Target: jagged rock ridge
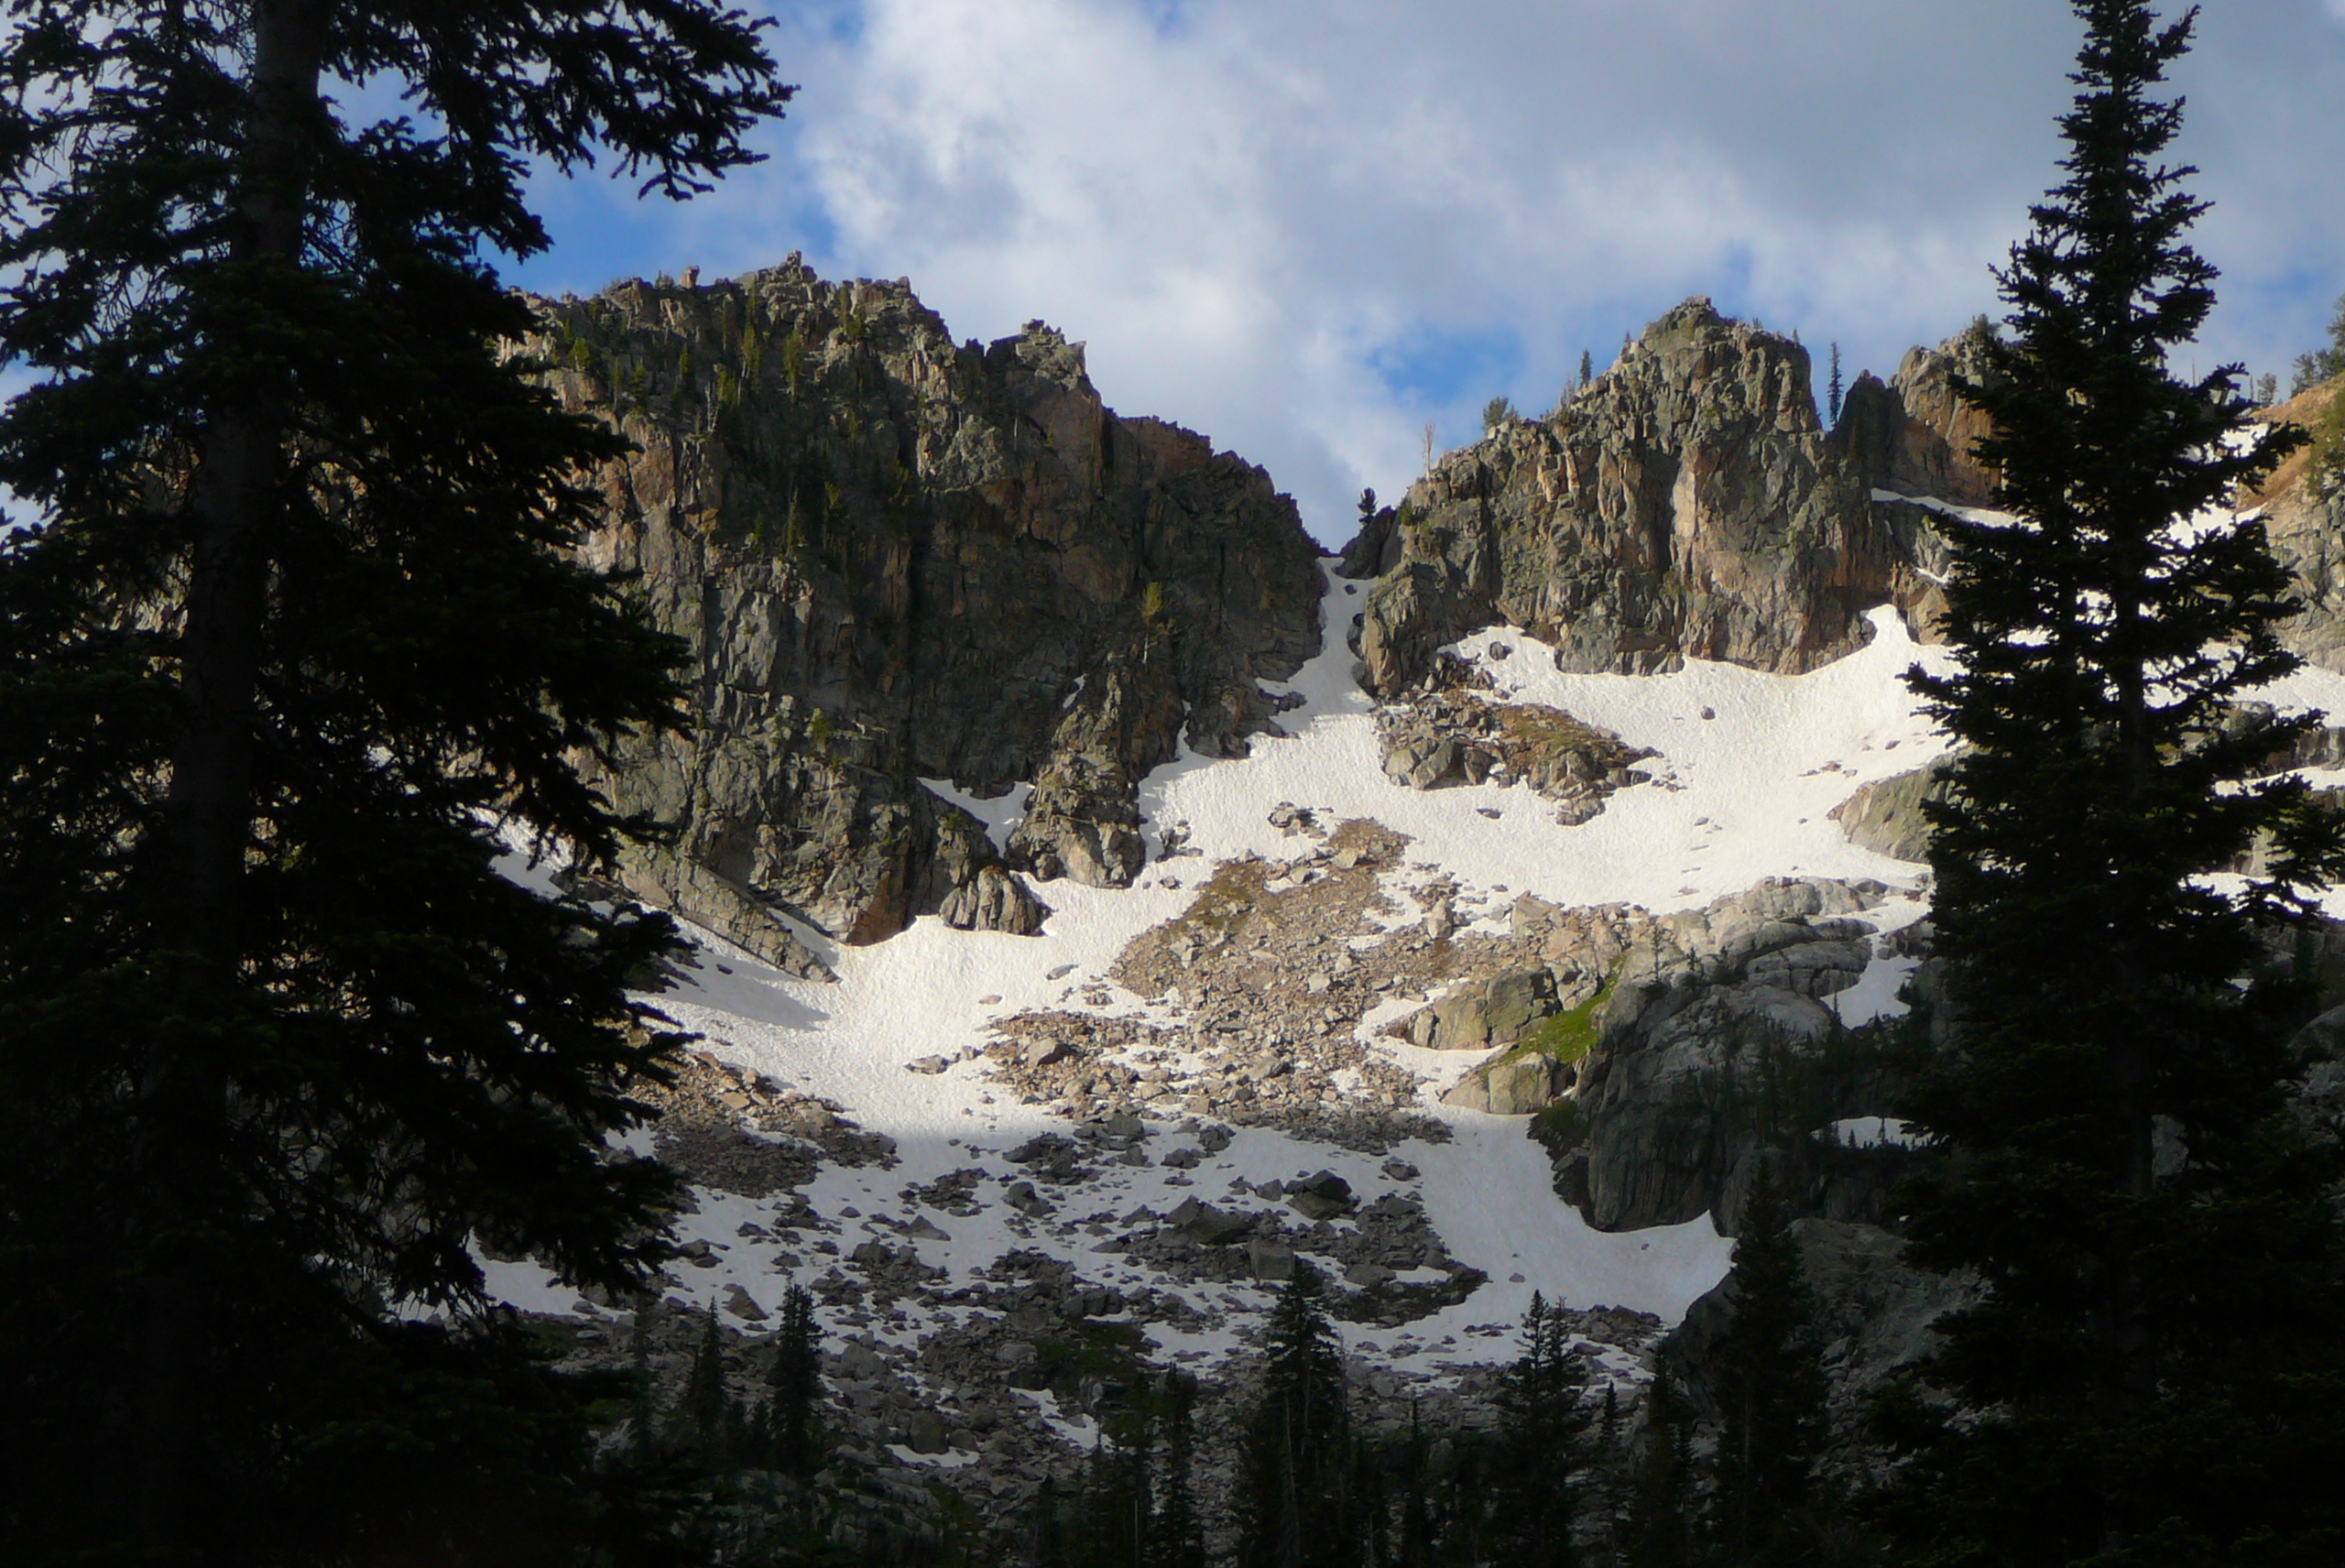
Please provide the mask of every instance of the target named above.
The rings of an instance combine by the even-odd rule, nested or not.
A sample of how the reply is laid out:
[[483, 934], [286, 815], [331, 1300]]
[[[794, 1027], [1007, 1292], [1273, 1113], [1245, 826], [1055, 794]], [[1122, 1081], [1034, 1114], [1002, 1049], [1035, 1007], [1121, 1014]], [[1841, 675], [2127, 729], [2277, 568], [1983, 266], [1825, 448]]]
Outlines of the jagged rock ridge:
[[[597, 564], [634, 574], [655, 621], [691, 652], [692, 733], [630, 740], [600, 782], [620, 806], [674, 825], [672, 842], [630, 859], [627, 887], [802, 974], [815, 964], [783, 916], [853, 944], [882, 939], [923, 912], [982, 929], [1031, 931], [1043, 913], [1024, 876], [1121, 886], [1142, 859], [1133, 789], [1185, 737], [1201, 753], [1232, 755], [1273, 718], [1257, 679], [1288, 676], [1316, 647], [1321, 578], [1292, 505], [1260, 470], [1169, 423], [1113, 414], [1086, 378], [1081, 347], [1038, 322], [989, 346], [955, 343], [904, 281], [824, 283], [797, 259], [724, 283], [625, 282], [593, 299], [541, 302], [550, 382], [565, 405], [615, 420], [640, 450], [597, 476], [607, 512], [588, 550]], [[920, 786], [925, 777], [987, 797], [1031, 781], [1023, 822], [998, 847], [974, 817]]]
[[1914, 548], [1872, 505], [1871, 474], [1838, 450], [1816, 420], [1807, 354], [1796, 342], [1721, 317], [1706, 298], [1673, 309], [1628, 347], [1615, 365], [1548, 418], [1505, 420], [1474, 446], [1446, 455], [1397, 507], [1372, 512], [1343, 558], [1347, 573], [1376, 577], [1354, 635], [1367, 686], [1390, 699], [1421, 681], [1441, 644], [1500, 620], [1556, 645], [1560, 668], [1638, 674], [1671, 669], [1690, 656], [1794, 673], [1816, 668], [1861, 644], [1861, 611], [1888, 601], [1919, 607], [1928, 588], [1909, 568]]

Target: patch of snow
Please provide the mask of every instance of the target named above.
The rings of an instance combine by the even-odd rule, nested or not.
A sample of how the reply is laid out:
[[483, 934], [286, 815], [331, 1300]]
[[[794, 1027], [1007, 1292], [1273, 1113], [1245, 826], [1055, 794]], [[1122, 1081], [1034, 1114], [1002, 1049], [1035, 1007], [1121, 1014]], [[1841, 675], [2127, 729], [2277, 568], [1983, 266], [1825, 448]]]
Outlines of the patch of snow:
[[2008, 512], [1958, 505], [1934, 496], [1916, 496], [1875, 487], [1871, 493], [1871, 500], [1879, 503], [1913, 505], [1984, 528], [2003, 528], [2012, 526], [2019, 521], [2016, 516]]
[[998, 852], [1006, 849], [1009, 833], [1021, 822], [1034, 789], [1031, 783], [1020, 783], [998, 796], [984, 799], [961, 789], [950, 779], [921, 779], [917, 781], [929, 792], [969, 813], [984, 825], [987, 837]]
[[[1063, 878], [1040, 888], [1053, 911], [1035, 938], [954, 931], [933, 917], [868, 947], [817, 943], [838, 983], [802, 982], [704, 932], [694, 965], [656, 1003], [722, 1058], [837, 1103], [859, 1125], [897, 1140], [897, 1168], [823, 1166], [802, 1191], [824, 1234], [780, 1232], [775, 1202], [703, 1192], [679, 1238], [707, 1243], [707, 1268], [679, 1260], [673, 1292], [736, 1324], [728, 1286], [772, 1314], [789, 1281], [833, 1267], [811, 1244], [827, 1238], [844, 1256], [869, 1238], [912, 1249], [955, 1288], [1022, 1247], [1074, 1259], [1087, 1279], [1178, 1293], [1210, 1319], [1193, 1330], [1147, 1323], [1152, 1355], [1205, 1368], [1241, 1350], [1273, 1291], [1250, 1283], [1176, 1285], [1104, 1245], [1192, 1196], [1242, 1213], [1265, 1206], [1229, 1185], [1331, 1169], [1367, 1203], [1388, 1192], [1417, 1198], [1455, 1258], [1489, 1278], [1469, 1300], [1399, 1331], [1342, 1324], [1346, 1341], [1407, 1377], [1512, 1357], [1516, 1323], [1534, 1290], [1570, 1306], [1620, 1305], [1674, 1320], [1725, 1274], [1732, 1250], [1707, 1219], [1633, 1233], [1597, 1233], [1554, 1193], [1547, 1158], [1513, 1119], [1430, 1104], [1430, 1091], [1479, 1057], [1372, 1041], [1425, 1080], [1420, 1108], [1448, 1125], [1451, 1141], [1396, 1149], [1422, 1176], [1395, 1181], [1374, 1158], [1252, 1127], [1186, 1171], [1162, 1165], [1163, 1153], [1195, 1142], [1158, 1120], [1144, 1167], [1105, 1162], [1096, 1180], [1050, 1193], [1060, 1211], [1036, 1219], [1008, 1207], [1001, 1187], [1029, 1175], [1006, 1151], [1064, 1122], [989, 1082], [984, 1062], [959, 1059], [1020, 1010], [1068, 1008], [1184, 1023], [1184, 1000], [1145, 1004], [1106, 976], [1131, 939], [1185, 910], [1216, 865], [1250, 855], [1290, 861], [1300, 842], [1267, 821], [1279, 801], [1308, 802], [1319, 822], [1369, 817], [1411, 837], [1402, 866], [1379, 875], [1394, 909], [1370, 921], [1397, 931], [1422, 918], [1409, 889], [1451, 878], [1457, 920], [1493, 930], [1524, 892], [1562, 906], [1634, 902], [1658, 914], [1707, 903], [1775, 874], [1878, 879], [1896, 891], [1867, 916], [1885, 933], [1925, 913], [1922, 868], [1856, 848], [1827, 814], [1860, 785], [1912, 770], [1946, 750], [1899, 678], [1910, 665], [1946, 670], [1944, 650], [1915, 646], [1892, 610], [1873, 611], [1870, 644], [1822, 670], [1793, 678], [1697, 660], [1664, 676], [1569, 675], [1526, 633], [1499, 626], [1458, 640], [1452, 651], [1504, 677], [1505, 700], [1552, 705], [1653, 750], [1657, 781], [1620, 789], [1590, 822], [1564, 828], [1539, 796], [1496, 783], [1416, 792], [1384, 777], [1371, 700], [1351, 681], [1344, 585], [1327, 568], [1325, 648], [1287, 681], [1264, 684], [1303, 699], [1239, 759], [1204, 758], [1187, 747], [1142, 782], [1140, 802], [1151, 863], [1132, 889], [1090, 888]], [[1833, 1003], [1850, 1025], [1903, 1011], [1894, 996], [1914, 962], [1881, 956]], [[570, 1312], [576, 1295], [532, 1265], [487, 1265], [496, 1292], [532, 1310]], [[977, 818], [998, 845], [1025, 812], [1031, 786], [982, 800], [942, 779], [922, 785]], [[969, 1168], [985, 1172], [971, 1215], [915, 1206], [900, 1192]], [[2271, 701], [2345, 713], [2345, 676], [2308, 670], [2274, 688]], [[904, 1325], [874, 1324], [876, 1338], [908, 1347], [956, 1309], [910, 1302]], [[1424, 999], [1389, 994], [1357, 1026], [1364, 1040]], [[1895, 1140], [1903, 1127], [1876, 1116], [1834, 1126], [1833, 1136]], [[1194, 854], [1163, 859], [1162, 832], [1177, 825]], [[941, 1074], [911, 1073], [905, 1064], [935, 1054], [954, 1062]], [[1061, 1421], [1063, 1433], [1087, 1443], [1091, 1423]], [[901, 1234], [918, 1215], [943, 1237]]]
[[1880, 1019], [1903, 1018], [1911, 1010], [1898, 993], [1919, 966], [1920, 959], [1876, 954], [1854, 985], [1822, 999], [1842, 1026], [1852, 1028]]

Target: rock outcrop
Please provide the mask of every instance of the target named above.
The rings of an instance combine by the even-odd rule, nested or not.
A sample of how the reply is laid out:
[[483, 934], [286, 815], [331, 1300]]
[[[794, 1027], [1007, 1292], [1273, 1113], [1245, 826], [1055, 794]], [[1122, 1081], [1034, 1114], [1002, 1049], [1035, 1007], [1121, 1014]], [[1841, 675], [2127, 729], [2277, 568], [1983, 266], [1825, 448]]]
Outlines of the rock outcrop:
[[1601, 812], [1606, 797], [1620, 788], [1648, 780], [1649, 773], [1629, 766], [1656, 754], [1625, 745], [1615, 735], [1547, 705], [1494, 701], [1477, 692], [1492, 685], [1487, 674], [1447, 654], [1437, 657], [1421, 691], [1380, 709], [1377, 723], [1384, 750], [1383, 771], [1392, 781], [1424, 790], [1456, 784], [1520, 784], [1558, 803], [1557, 821], [1576, 826]]
[[1705, 909], [1664, 917], [1626, 949], [1617, 978], [1598, 1010], [1598, 1042], [1579, 1069], [1577, 1142], [1562, 1161], [1558, 1178], [1598, 1229], [1630, 1229], [1679, 1223], [1710, 1211], [1730, 1229], [1760, 1149], [1800, 1140], [1836, 1119], [1886, 1110], [1887, 1082], [1860, 1041], [1853, 1044], [1825, 999], [1855, 984], [1874, 957], [1871, 927], [1853, 916], [1878, 900], [1879, 887], [1816, 879], [1772, 879]]
[[1849, 840], [1860, 846], [1895, 859], [1915, 862], [1926, 861], [1931, 831], [1923, 805], [1940, 792], [1944, 763], [1935, 762], [1925, 767], [1860, 786], [1849, 797], [1827, 812], [1829, 819], [1839, 823]]
[[[2240, 497], [2242, 505], [2259, 508], [2272, 552], [2290, 575], [2292, 592], [2301, 608], [2278, 628], [2284, 644], [2321, 668], [2345, 671], [2345, 486], [2323, 470], [2314, 445], [2307, 445], [2290, 456], [2257, 491]], [[2331, 381], [2309, 389], [2275, 407], [2259, 411], [2258, 419], [2270, 424], [2291, 424], [2318, 432], [2332, 419], [2331, 406], [2345, 381]]]
[[[549, 383], [565, 406], [612, 419], [639, 449], [597, 475], [605, 514], [586, 551], [595, 564], [630, 575], [657, 624], [686, 645], [692, 733], [627, 740], [598, 781], [618, 806], [671, 825], [671, 842], [628, 863], [628, 887], [802, 974], [813, 961], [792, 920], [849, 944], [882, 939], [923, 912], [988, 930], [1032, 931], [1044, 911], [1023, 877], [1126, 883], [1141, 860], [1135, 783], [1186, 739], [1200, 752], [1236, 754], [1276, 709], [1256, 681], [1287, 676], [1317, 648], [1321, 576], [1292, 506], [1260, 471], [1174, 425], [1115, 415], [1086, 379], [1081, 347], [1038, 322], [989, 346], [956, 343], [903, 281], [824, 283], [793, 257], [783, 266], [714, 285], [626, 282], [594, 299], [540, 302]], [[981, 799], [1032, 782], [1024, 819], [1001, 841], [919, 779], [947, 779]]]
[[1648, 673], [1698, 657], [1792, 673], [1816, 668], [1863, 643], [1862, 610], [1917, 592], [1893, 530], [1873, 512], [1867, 473], [1835, 451], [1816, 418], [1807, 353], [1795, 342], [1720, 316], [1707, 299], [1693, 299], [1651, 325], [1613, 366], [1547, 419], [1506, 420], [1474, 446], [1445, 456], [1397, 507], [1371, 512], [1344, 558], [1344, 571], [1374, 578], [1354, 635], [1366, 685], [1389, 700], [1419, 683], [1442, 643], [1500, 620], [1554, 645], [1561, 669]]
[[1848, 391], [1831, 437], [1831, 447], [1864, 474], [1871, 487], [1968, 506], [1991, 506], [1998, 476], [1976, 458], [1974, 448], [1991, 428], [1984, 414], [1958, 397], [1954, 383], [1958, 376], [1982, 382], [1989, 377], [1981, 352], [1990, 328], [1983, 319], [1933, 350], [1917, 346], [1908, 351], [1894, 376], [1886, 385], [1869, 373], [1860, 373]]
[[1530, 1115], [1554, 1104], [1574, 1084], [1576, 1068], [1552, 1056], [1533, 1051], [1509, 1054], [1467, 1075], [1442, 1095], [1445, 1104], [1499, 1116]]

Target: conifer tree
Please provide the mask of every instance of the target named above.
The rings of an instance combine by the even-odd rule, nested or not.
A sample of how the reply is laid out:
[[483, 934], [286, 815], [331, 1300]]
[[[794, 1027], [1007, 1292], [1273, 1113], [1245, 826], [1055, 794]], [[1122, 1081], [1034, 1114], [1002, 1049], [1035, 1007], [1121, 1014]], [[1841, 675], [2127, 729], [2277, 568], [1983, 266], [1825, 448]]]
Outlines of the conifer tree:
[[[2084, 27], [2061, 181], [2033, 211], [2033, 230], [1998, 277], [2012, 331], [1980, 345], [1988, 374], [1959, 387], [1994, 428], [1979, 454], [1999, 473], [2011, 527], [1957, 524], [1946, 630], [1957, 672], [1914, 682], [1963, 752], [1932, 815], [1936, 920], [1961, 1009], [1957, 1050], [1916, 1090], [1909, 1117], [1948, 1149], [1943, 1169], [1912, 1194], [1912, 1255], [1930, 1267], [1975, 1270], [1986, 1300], [1942, 1323], [1947, 1340], [1927, 1376], [1969, 1408], [1965, 1421], [1907, 1429], [1919, 1450], [1887, 1515], [1910, 1545], [1937, 1560], [2014, 1563], [2278, 1561], [2333, 1549], [2340, 1516], [2323, 1472], [2340, 1456], [2338, 1237], [2324, 1190], [2335, 1164], [2302, 1145], [2283, 1113], [2285, 1028], [2303, 997], [2276, 975], [2258, 932], [2302, 912], [2304, 887], [2338, 872], [2337, 841], [2293, 783], [2241, 784], [2310, 723], [2236, 704], [2296, 663], [2274, 639], [2287, 586], [2257, 524], [2206, 513], [2272, 468], [2292, 438], [2241, 439], [2236, 365], [2187, 383], [2168, 367], [2212, 308], [2215, 271], [2183, 239], [2202, 209], [2166, 158], [2181, 107], [2154, 92], [2188, 45], [2195, 12], [2165, 26], [2138, 0], [2077, 0]], [[2270, 876], [2238, 891], [2209, 881], [2262, 836], [2270, 844]]]
[[1751, 1567], [1803, 1561], [1815, 1529], [1812, 1468], [1823, 1436], [1824, 1378], [1815, 1329], [1815, 1308], [1771, 1165], [1761, 1165], [1740, 1217], [1732, 1273], [1733, 1316], [1714, 1356], [1720, 1421], [1715, 1508], [1718, 1541], [1726, 1560]]
[[649, 1297], [640, 1300], [634, 1312], [629, 1338], [630, 1379], [629, 1384], [630, 1405], [629, 1443], [632, 1452], [646, 1456], [657, 1446], [659, 1437], [654, 1377], [650, 1361], [650, 1341], [649, 1323], [652, 1309]]
[[2340, 297], [2333, 308], [2328, 330], [2328, 343], [2299, 356], [2295, 362], [2291, 390], [2294, 396], [2345, 373], [2345, 297]]
[[772, 1466], [786, 1475], [802, 1480], [813, 1475], [821, 1465], [819, 1336], [811, 1292], [794, 1281], [786, 1289], [774, 1341], [774, 1356], [769, 1382], [768, 1423]]
[[1197, 1508], [1195, 1490], [1195, 1409], [1198, 1388], [1194, 1377], [1176, 1369], [1166, 1374], [1159, 1390], [1162, 1464], [1161, 1475], [1153, 1488], [1157, 1508], [1146, 1568], [1205, 1568], [1204, 1519]]
[[1579, 361], [1578, 371], [1578, 388], [1584, 390], [1592, 384], [1593, 377], [1592, 356], [1591, 352], [1584, 348]]
[[1298, 1261], [1266, 1324], [1267, 1356], [1262, 1394], [1248, 1423], [1238, 1495], [1240, 1568], [1352, 1568], [1360, 1523], [1347, 1493], [1351, 1454], [1349, 1422], [1341, 1361], [1334, 1333], [1320, 1305], [1322, 1284], [1310, 1265]]
[[1033, 1568], [1079, 1568], [1078, 1541], [1071, 1541], [1064, 1512], [1065, 1498], [1053, 1477], [1046, 1474], [1034, 1495], [1031, 1507], [1028, 1558]]
[[1827, 424], [1838, 425], [1843, 403], [1844, 394], [1840, 351], [1835, 341], [1829, 346], [1829, 369], [1827, 384]]
[[472, 1524], [555, 1507], [582, 1473], [583, 1410], [488, 1306], [474, 1247], [537, 1256], [571, 1282], [631, 1293], [661, 1258], [666, 1179], [650, 1161], [612, 1158], [605, 1135], [640, 1117], [630, 1087], [661, 1072], [673, 1041], [626, 990], [674, 941], [665, 919], [534, 893], [497, 869], [508, 847], [598, 869], [629, 832], [573, 768], [629, 727], [676, 723], [675, 649], [567, 553], [597, 508], [581, 476], [624, 448], [606, 428], [562, 412], [509, 348], [537, 323], [480, 259], [545, 248], [523, 180], [607, 153], [650, 191], [682, 196], [752, 158], [742, 138], [787, 98], [752, 22], [707, 0], [617, 5], [12, 0], [0, 88], [0, 356], [38, 378], [0, 414], [0, 477], [40, 518], [0, 545], [0, 1343], [21, 1450], [0, 1471], [1, 1555], [16, 1563], [130, 1552], [153, 1563], [413, 1552], [451, 1561], [502, 1549]]
[[1630, 1476], [1628, 1509], [1616, 1543], [1615, 1556], [1621, 1568], [1695, 1568], [1698, 1542], [1690, 1449], [1690, 1420], [1665, 1369], [1657, 1373], [1647, 1393], [1643, 1430], [1638, 1437]]
[[1402, 1501], [1393, 1559], [1397, 1568], [1431, 1568], [1435, 1560], [1435, 1529], [1429, 1473], [1429, 1454], [1418, 1405], [1412, 1401], [1402, 1469]]
[[693, 1454], [705, 1470], [722, 1469], [734, 1457], [726, 1449], [734, 1405], [725, 1388], [721, 1332], [713, 1302], [708, 1309], [682, 1398], [675, 1410], [673, 1434], [678, 1446]]
[[1580, 1405], [1587, 1377], [1584, 1362], [1569, 1353], [1569, 1334], [1561, 1309], [1552, 1309], [1535, 1290], [1522, 1329], [1522, 1355], [1504, 1373], [1498, 1401], [1500, 1422], [1496, 1449], [1488, 1538], [1503, 1561], [1527, 1568], [1564, 1568], [1575, 1560], [1571, 1543], [1576, 1483], [1587, 1419]]

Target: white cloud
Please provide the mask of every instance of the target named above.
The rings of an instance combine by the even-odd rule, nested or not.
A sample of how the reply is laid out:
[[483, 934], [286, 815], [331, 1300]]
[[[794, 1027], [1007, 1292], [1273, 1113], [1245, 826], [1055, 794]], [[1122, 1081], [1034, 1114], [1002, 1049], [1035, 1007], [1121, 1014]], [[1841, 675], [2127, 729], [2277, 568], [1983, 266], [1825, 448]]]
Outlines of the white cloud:
[[[733, 271], [802, 247], [823, 269], [906, 276], [961, 335], [998, 336], [1039, 315], [1089, 343], [1093, 376], [1118, 408], [1179, 419], [1270, 468], [1323, 538], [1340, 539], [1360, 484], [1392, 492], [1414, 471], [1423, 420], [1459, 440], [1490, 392], [1543, 407], [1585, 345], [1606, 362], [1623, 333], [1694, 291], [1876, 369], [1993, 304], [1987, 271], [2023, 225], [2025, 204], [2050, 181], [2074, 37], [2067, 8], [2034, 0], [1827, 0], [1755, 5], [1737, 0], [868, 0], [856, 8], [794, 14], [777, 42], [803, 93], [769, 164], [629, 239], [672, 259]], [[2198, 239], [2227, 274], [2225, 311], [2209, 350], [2275, 369], [2318, 328], [2345, 274], [2345, 223], [2330, 195], [2345, 133], [2333, 124], [2345, 43], [2322, 17], [2344, 0], [2267, 0], [2210, 11], [2186, 72], [2198, 190], [2220, 201]]]

